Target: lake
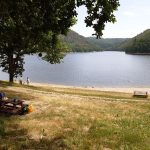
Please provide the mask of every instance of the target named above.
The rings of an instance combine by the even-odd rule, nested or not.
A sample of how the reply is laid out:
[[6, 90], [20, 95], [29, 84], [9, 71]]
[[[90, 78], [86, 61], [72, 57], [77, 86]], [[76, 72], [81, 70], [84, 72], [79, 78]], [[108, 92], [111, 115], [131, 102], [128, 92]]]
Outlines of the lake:
[[[52, 65], [42, 60], [35, 55], [27, 56], [25, 58], [25, 71], [23, 75], [23, 79], [26, 80], [27, 75], [32, 82], [37, 82], [57, 84], [70, 85], [74, 86], [109, 87], [145, 87], [150, 86], [150, 55], [129, 55], [122, 52], [93, 52], [91, 53], [72, 53], [67, 55], [63, 60], [62, 64], [56, 64]], [[8, 80], [8, 75], [0, 71], [0, 80]]]

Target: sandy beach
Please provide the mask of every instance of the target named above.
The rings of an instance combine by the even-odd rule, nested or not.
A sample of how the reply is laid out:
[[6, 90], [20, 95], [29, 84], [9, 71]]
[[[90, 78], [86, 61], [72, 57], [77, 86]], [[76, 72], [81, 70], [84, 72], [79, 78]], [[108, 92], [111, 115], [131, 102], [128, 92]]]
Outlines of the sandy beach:
[[31, 83], [30, 85], [42, 87], [48, 87], [46, 88], [50, 87], [63, 88], [80, 89], [85, 90], [90, 90], [103, 91], [118, 92], [129, 93], [133, 93], [135, 91], [147, 92], [150, 93], [150, 87], [96, 87], [92, 86], [94, 87], [86, 86], [81, 87], [83, 86], [74, 86], [60, 85], [54, 84], [38, 83]]

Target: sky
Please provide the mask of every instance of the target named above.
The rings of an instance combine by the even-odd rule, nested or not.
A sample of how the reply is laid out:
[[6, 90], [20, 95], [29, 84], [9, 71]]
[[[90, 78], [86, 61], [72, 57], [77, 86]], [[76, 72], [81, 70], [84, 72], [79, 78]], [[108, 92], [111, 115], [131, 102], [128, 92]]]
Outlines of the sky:
[[[120, 6], [116, 12], [114, 13], [116, 17], [117, 21], [115, 24], [111, 23], [107, 23], [104, 31], [103, 32], [103, 38], [131, 38], [144, 31], [145, 30], [150, 28], [150, 0], [120, 0]], [[84, 19], [87, 13], [86, 14], [86, 9], [85, 7], [81, 7], [77, 9], [78, 15], [79, 13], [77, 20], [78, 18], [77, 24], [72, 27], [71, 29], [82, 35], [86, 37], [92, 36], [92, 35], [94, 32], [92, 28], [87, 28], [84, 22]]]

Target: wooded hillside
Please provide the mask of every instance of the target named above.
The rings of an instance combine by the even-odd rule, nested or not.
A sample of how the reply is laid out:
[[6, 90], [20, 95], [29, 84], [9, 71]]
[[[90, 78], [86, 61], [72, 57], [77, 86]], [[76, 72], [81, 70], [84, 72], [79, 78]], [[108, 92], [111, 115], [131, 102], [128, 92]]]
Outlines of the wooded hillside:
[[83, 52], [102, 51], [124, 51], [127, 53], [141, 54], [145, 54], [150, 53], [150, 29], [147, 29], [142, 33], [130, 39], [131, 38], [107, 38], [97, 39], [94, 37], [87, 37], [82, 36], [75, 32], [71, 30], [70, 31], [67, 36], [61, 36], [62, 40], [70, 47], [71, 51], [76, 52]]
[[107, 51], [123, 51], [119, 49], [118, 48], [120, 45], [121, 44], [125, 41], [129, 39], [125, 38], [107, 38], [97, 39], [93, 37], [88, 37], [90, 38], [87, 38], [89, 42], [94, 44], [102, 48], [102, 50]]
[[126, 53], [141, 54], [149, 54], [150, 52], [150, 29], [148, 29], [146, 30], [140, 34], [125, 42], [120, 45], [120, 49], [126, 52]]
[[66, 43], [71, 50], [71, 51], [76, 52], [85, 52], [96, 51], [100, 51], [102, 50], [99, 46], [95, 45], [94, 44], [89, 42], [86, 37], [82, 36], [75, 32], [71, 30], [70, 30], [67, 35], [68, 36], [61, 36], [62, 40]]
[[76, 52], [84, 52], [101, 51], [108, 51], [106, 50], [112, 51], [116, 51], [121, 50], [117, 48], [125, 41], [129, 39], [125, 38], [108, 38], [96, 39], [96, 37], [85, 37], [81, 35], [80, 35], [74, 31], [70, 30], [67, 35], [68, 36], [61, 36], [61, 38], [71, 50], [71, 51]]

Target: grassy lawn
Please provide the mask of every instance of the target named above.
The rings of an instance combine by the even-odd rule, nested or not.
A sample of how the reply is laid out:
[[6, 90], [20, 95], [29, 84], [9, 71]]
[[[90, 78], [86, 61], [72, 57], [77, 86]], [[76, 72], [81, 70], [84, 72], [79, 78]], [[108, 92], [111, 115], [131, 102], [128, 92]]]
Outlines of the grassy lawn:
[[19, 86], [15, 84], [11, 86], [6, 82], [0, 82], [0, 90], [6, 93], [8, 97], [12, 98], [13, 97], [26, 100], [26, 102], [33, 105], [34, 112], [23, 116], [11, 116], [0, 114], [0, 149], [9, 150], [21, 150], [25, 149], [46, 150], [108, 150], [114, 149], [113, 150], [150, 150], [150, 99], [140, 99], [132, 98], [131, 94], [112, 92], [103, 92], [99, 91], [56, 87], [58, 88], [50, 87]]

